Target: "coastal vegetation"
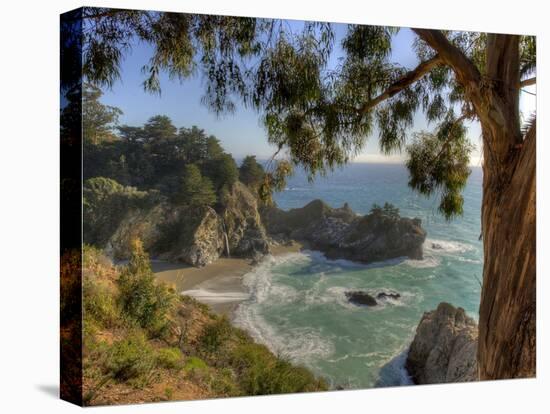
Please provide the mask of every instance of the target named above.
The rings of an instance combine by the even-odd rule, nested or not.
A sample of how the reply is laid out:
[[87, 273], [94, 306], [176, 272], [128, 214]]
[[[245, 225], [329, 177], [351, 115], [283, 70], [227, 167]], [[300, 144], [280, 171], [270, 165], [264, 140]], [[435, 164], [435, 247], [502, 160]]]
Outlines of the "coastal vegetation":
[[[155, 93], [161, 91], [160, 72], [182, 81], [198, 73], [204, 74], [205, 88], [204, 102], [216, 113], [233, 112], [239, 102], [259, 111], [270, 142], [288, 153], [291, 164], [302, 166], [312, 177], [349, 162], [364, 146], [367, 138], [377, 129], [381, 152], [388, 153], [404, 151], [408, 155], [409, 185], [421, 194], [438, 196], [440, 213], [449, 219], [463, 211], [463, 191], [469, 174], [468, 161], [472, 149], [466, 136], [468, 120], [481, 125], [483, 154], [483, 202], [481, 214], [484, 264], [479, 322], [479, 379], [495, 379], [534, 376], [536, 367], [536, 304], [535, 173], [536, 133], [535, 118], [522, 119], [519, 107], [520, 96], [525, 86], [536, 84], [536, 37], [488, 33], [412, 29], [417, 67], [406, 68], [392, 60], [392, 42], [399, 29], [392, 27], [349, 25], [340, 45], [341, 54], [336, 68], [329, 66], [336, 49], [332, 24], [307, 22], [297, 31], [281, 20], [93, 8], [83, 8], [84, 29], [83, 74], [95, 86], [111, 86], [120, 75], [121, 64], [134, 42], [144, 42], [151, 47], [150, 61], [144, 69], [144, 90]], [[131, 177], [147, 187], [152, 186], [150, 165], [118, 158], [118, 166], [128, 165], [137, 168]], [[267, 171], [261, 193], [270, 199], [267, 189], [277, 187], [290, 168], [282, 167]], [[423, 113], [433, 130], [417, 134], [411, 146], [408, 134], [416, 113]], [[210, 178], [217, 192], [223, 191], [223, 175], [216, 174]], [[158, 120], [130, 132], [141, 134], [158, 124]], [[159, 190], [163, 192], [174, 182], [166, 175]], [[124, 185], [135, 185], [122, 176], [113, 178]], [[228, 157], [219, 154], [225, 169], [230, 170]], [[69, 49], [64, 56], [75, 56]], [[112, 176], [102, 173], [93, 176]]]
[[139, 240], [134, 240], [132, 255], [127, 265], [116, 266], [97, 248], [86, 246], [84, 252], [83, 307], [83, 328], [84, 404], [90, 405], [220, 397], [318, 391], [327, 389], [327, 384], [309, 371], [271, 353], [265, 346], [255, 343], [246, 332], [232, 326], [226, 317], [213, 314], [208, 307], [187, 296], [181, 296], [170, 287], [156, 280], [151, 269], [148, 256]]
[[[258, 228], [253, 236], [260, 239], [259, 245], [254, 242], [243, 255], [254, 256], [256, 251], [264, 253], [267, 248], [259, 218], [255, 218], [253, 223], [246, 218], [247, 214], [257, 214], [256, 204], [264, 204], [260, 195], [261, 189], [265, 197], [270, 198], [272, 189], [265, 189], [265, 168], [252, 156], [246, 156], [239, 167], [231, 155], [225, 152], [218, 139], [195, 126], [188, 128], [176, 128], [168, 117], [160, 115], [152, 117], [141, 127], [118, 125], [118, 117], [123, 110], [101, 103], [101, 90], [87, 83], [84, 89], [82, 105], [86, 112], [92, 112], [84, 130], [84, 177], [83, 195], [85, 243], [102, 248], [109, 246], [119, 227], [134, 226], [133, 234], [125, 234], [113, 253], [118, 258], [127, 258], [132, 237], [141, 237], [148, 252], [156, 254], [172, 252], [172, 256], [195, 265], [208, 263], [223, 253], [227, 254], [227, 244], [238, 256], [241, 240], [228, 237], [228, 243], [214, 243], [207, 255], [213, 258], [202, 258], [189, 251], [181, 254], [181, 250], [193, 243], [201, 227], [214, 227], [227, 235], [237, 228]], [[142, 235], [140, 229], [145, 223], [154, 225], [158, 236], [153, 240]], [[62, 116], [69, 116], [77, 102], [70, 102], [63, 110]], [[243, 230], [236, 233], [250, 234]]]
[[[447, 221], [463, 213], [472, 147], [466, 125], [478, 121], [482, 130], [483, 190], [480, 238], [483, 242], [483, 274], [479, 323], [467, 317], [464, 310], [444, 303], [422, 317], [405, 363], [416, 384], [535, 376], [536, 363], [535, 200], [536, 119], [519, 116], [519, 97], [524, 86], [536, 84], [535, 37], [525, 36], [412, 29], [417, 66], [408, 69], [392, 61], [392, 43], [398, 28], [349, 25], [337, 48], [332, 24], [304, 22], [301, 29], [278, 20], [90, 8], [83, 8], [83, 69], [74, 80], [65, 79], [66, 104], [61, 115], [63, 141], [80, 136], [68, 128], [71, 124], [83, 129], [83, 256], [65, 254], [62, 264], [62, 363], [82, 357], [84, 404], [89, 405], [316, 391], [329, 389], [326, 381], [254, 341], [250, 335], [204, 305], [156, 279], [149, 257], [203, 268], [222, 257], [245, 258], [254, 265], [275, 246], [299, 243], [324, 253], [326, 258], [372, 263], [394, 258], [423, 259], [426, 232], [420, 219], [401, 217], [397, 206], [374, 204], [369, 213], [359, 217], [347, 204], [337, 209], [317, 199], [300, 208], [281, 210], [273, 201], [273, 193], [282, 190], [295, 167], [303, 169], [310, 181], [348, 163], [365, 148], [366, 139], [377, 130], [381, 154], [405, 153], [409, 187], [421, 195], [435, 198], [438, 210]], [[234, 112], [239, 104], [257, 111], [275, 154], [263, 164], [250, 154], [239, 163], [222, 147], [218, 139], [197, 126], [176, 126], [167, 115], [154, 115], [141, 125], [120, 125], [122, 109], [102, 103], [102, 88], [110, 88], [121, 75], [121, 63], [136, 42], [146, 44], [152, 56], [143, 70], [145, 91], [160, 93], [160, 72], [180, 81], [203, 74], [205, 93], [202, 102], [217, 115]], [[354, 307], [383, 307], [399, 299], [408, 300], [409, 291], [377, 290], [345, 290], [341, 295]], [[75, 55], [71, 42], [62, 45], [62, 65], [70, 68]], [[418, 114], [423, 114], [432, 130], [409, 133]], [[75, 277], [81, 259], [84, 272], [81, 292]], [[62, 390], [82, 380], [73, 372]], [[83, 321], [72, 321], [82, 310]]]

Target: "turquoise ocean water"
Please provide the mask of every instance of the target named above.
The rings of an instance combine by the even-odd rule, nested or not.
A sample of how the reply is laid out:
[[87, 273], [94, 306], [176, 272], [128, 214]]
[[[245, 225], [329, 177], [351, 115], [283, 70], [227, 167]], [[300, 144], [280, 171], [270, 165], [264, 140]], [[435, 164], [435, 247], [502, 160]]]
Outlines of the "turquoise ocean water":
[[[235, 323], [250, 332], [256, 340], [269, 346], [273, 351], [309, 368], [326, 378], [333, 387], [358, 388], [411, 384], [404, 366], [407, 348], [423, 312], [433, 309], [443, 300], [462, 307], [477, 320], [482, 269], [482, 246], [479, 240], [482, 172], [480, 168], [473, 168], [465, 193], [464, 217], [447, 222], [437, 213], [437, 198], [428, 199], [407, 188], [407, 172], [404, 166], [393, 164], [364, 164], [356, 163], [309, 184], [303, 174], [298, 173], [289, 180], [287, 189], [275, 196], [278, 206], [284, 209], [299, 207], [318, 197], [332, 206], [339, 207], [346, 202], [358, 213], [367, 214], [373, 203], [391, 202], [399, 208], [402, 216], [419, 217], [428, 234], [424, 247], [424, 260], [416, 261], [403, 258], [367, 265], [341, 260], [328, 260], [319, 252], [309, 251], [268, 258], [243, 278], [251, 298], [239, 305], [234, 315]], [[402, 294], [399, 300], [387, 300], [377, 307], [358, 307], [346, 302], [345, 291], [358, 289], [375, 293], [382, 291], [393, 291]]]

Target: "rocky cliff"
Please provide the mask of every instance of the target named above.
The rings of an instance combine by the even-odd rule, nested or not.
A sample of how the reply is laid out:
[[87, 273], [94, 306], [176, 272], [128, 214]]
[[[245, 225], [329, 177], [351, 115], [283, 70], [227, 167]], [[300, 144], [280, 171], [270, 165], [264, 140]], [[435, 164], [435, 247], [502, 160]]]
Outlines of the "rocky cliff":
[[414, 259], [422, 259], [423, 255], [422, 245], [426, 237], [426, 232], [421, 226], [421, 220], [401, 217], [397, 214], [387, 214], [382, 211], [374, 212], [364, 216], [359, 216], [351, 210], [347, 204], [340, 208], [332, 208], [320, 200], [315, 200], [301, 208], [293, 209], [286, 211], [273, 207], [263, 209], [262, 214], [263, 221], [270, 235], [277, 239], [293, 239], [305, 242], [313, 248], [322, 251], [328, 258], [341, 258], [367, 263], [400, 257], [408, 257]]
[[230, 255], [242, 257], [250, 257], [255, 258], [269, 253], [269, 245], [267, 235], [259, 213], [257, 200], [246, 186], [239, 181], [233, 185], [232, 191], [227, 194], [224, 200], [224, 209], [220, 215], [222, 222], [222, 229], [227, 237]]
[[149, 209], [134, 209], [128, 212], [110, 237], [104, 250], [115, 259], [126, 259], [129, 255], [130, 240], [140, 237], [146, 250], [154, 257], [167, 260], [176, 260], [195, 266], [204, 266], [214, 261], [222, 255], [231, 256], [256, 258], [269, 252], [269, 246], [266, 234], [259, 215], [256, 199], [242, 183], [236, 182], [224, 197], [223, 206], [218, 212], [212, 208], [191, 209], [175, 206], [168, 203], [161, 203]]
[[438, 305], [437, 309], [424, 314], [417, 328], [415, 337], [410, 347], [406, 363], [407, 370], [417, 384], [449, 383], [473, 381], [477, 380], [477, 366], [476, 359], [478, 330], [476, 322], [466, 315], [464, 310], [443, 302]]

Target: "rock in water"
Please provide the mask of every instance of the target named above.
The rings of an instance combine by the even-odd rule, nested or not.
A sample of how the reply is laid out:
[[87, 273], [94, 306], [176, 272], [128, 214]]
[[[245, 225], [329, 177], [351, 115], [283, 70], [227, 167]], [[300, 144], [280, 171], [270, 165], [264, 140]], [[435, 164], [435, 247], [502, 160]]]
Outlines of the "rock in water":
[[349, 292], [345, 292], [346, 297], [350, 303], [357, 305], [364, 306], [377, 306], [377, 300], [369, 294], [365, 292], [361, 291], [351, 291]]
[[328, 258], [335, 259], [340, 258], [367, 263], [401, 257], [408, 257], [412, 259], [423, 259], [423, 246], [426, 236], [426, 232], [421, 226], [421, 220], [417, 218], [413, 219], [401, 217], [397, 214], [392, 215], [381, 212], [373, 212], [364, 216], [358, 216], [346, 205], [340, 208], [332, 208], [320, 200], [315, 200], [301, 208], [284, 211], [275, 207], [266, 208], [262, 210], [262, 217], [269, 234], [277, 238], [285, 237], [305, 242], [313, 248], [322, 251]]
[[438, 305], [437, 309], [424, 314], [417, 328], [415, 337], [410, 347], [406, 363], [407, 370], [417, 384], [452, 383], [456, 382], [477, 381], [477, 364], [476, 360], [478, 327], [474, 320], [466, 315], [464, 309], [454, 307], [447, 303], [443, 302]]
[[381, 292], [376, 295], [376, 299], [382, 300], [385, 299], [398, 299], [402, 296], [398, 293], [388, 292]]

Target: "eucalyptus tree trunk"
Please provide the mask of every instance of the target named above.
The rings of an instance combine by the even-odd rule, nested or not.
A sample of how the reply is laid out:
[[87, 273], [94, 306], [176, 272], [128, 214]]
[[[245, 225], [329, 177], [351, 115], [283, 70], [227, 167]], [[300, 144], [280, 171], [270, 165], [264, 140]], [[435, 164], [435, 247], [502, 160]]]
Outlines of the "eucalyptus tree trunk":
[[[480, 379], [495, 379], [531, 377], [536, 375], [536, 194], [536, 129], [534, 124], [526, 134], [522, 134], [519, 115], [520, 73], [519, 35], [487, 34], [485, 70], [483, 74], [441, 31], [426, 29], [412, 29], [437, 52], [437, 58], [454, 70], [457, 81], [463, 86], [466, 100], [465, 110], [474, 112], [482, 126], [484, 159], [483, 170], [482, 229], [484, 253], [483, 282], [479, 315], [478, 366]], [[534, 84], [533, 79], [524, 84]]]
[[535, 376], [536, 368], [536, 138], [535, 125], [524, 135], [520, 132], [519, 95], [520, 86], [518, 37], [507, 35], [489, 35], [487, 42], [487, 79], [481, 79], [479, 90], [480, 104], [475, 105], [481, 122], [484, 146], [482, 220], [482, 229], [484, 254], [483, 284], [480, 305], [478, 363], [480, 379], [497, 379]]

